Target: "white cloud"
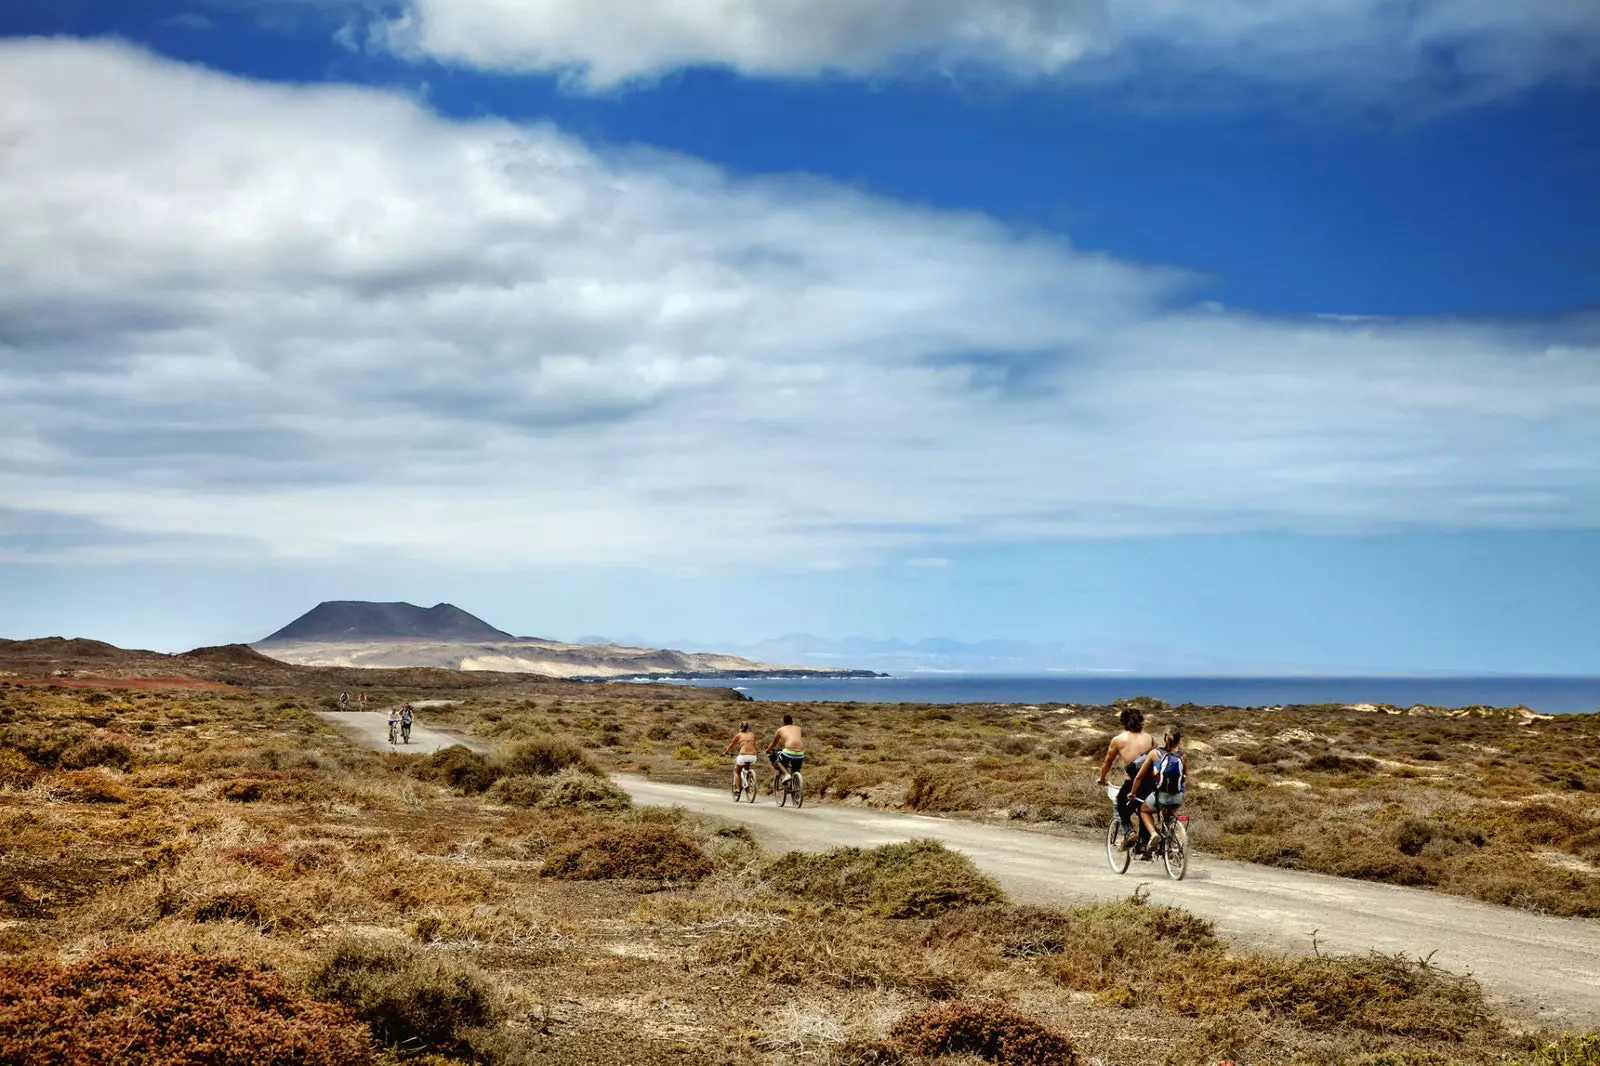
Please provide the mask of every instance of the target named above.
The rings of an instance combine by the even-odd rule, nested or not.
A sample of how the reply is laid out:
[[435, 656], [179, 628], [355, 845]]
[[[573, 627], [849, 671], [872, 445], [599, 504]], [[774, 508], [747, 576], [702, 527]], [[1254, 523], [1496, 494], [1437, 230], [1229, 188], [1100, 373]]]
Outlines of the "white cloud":
[[1008, 539], [1286, 528], [1308, 530], [1590, 526], [1600, 523], [1600, 323], [1591, 317], [1541, 325], [1266, 318], [1178, 305], [1182, 277], [1008, 230], [982, 217], [915, 209], [822, 182], [736, 179], [692, 161], [650, 153], [602, 155], [549, 126], [446, 122], [410, 100], [370, 90], [255, 85], [103, 43], [0, 43], [0, 427], [0, 557], [37, 559], [410, 557], [463, 564], [711, 564], [758, 558], [820, 567], [885, 556], [933, 560], [953, 546]]
[[1213, 0], [729, 0], [640, 3], [635, 0], [405, 0], [403, 14], [374, 24], [373, 40], [406, 54], [500, 71], [561, 71], [577, 86], [601, 90], [693, 66], [723, 66], [752, 76], [869, 76], [917, 71], [987, 71], [1022, 80], [1057, 77], [1183, 82], [1220, 72], [1275, 84], [1324, 88], [1344, 97], [1375, 98], [1403, 92], [1432, 100], [1492, 97], [1550, 80], [1588, 76], [1600, 61], [1600, 6], [1589, 0]]

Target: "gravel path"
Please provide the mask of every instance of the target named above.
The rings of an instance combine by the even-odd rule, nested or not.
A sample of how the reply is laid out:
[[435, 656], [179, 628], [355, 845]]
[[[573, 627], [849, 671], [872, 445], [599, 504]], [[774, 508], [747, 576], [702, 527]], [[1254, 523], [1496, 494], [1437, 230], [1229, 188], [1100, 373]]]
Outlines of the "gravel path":
[[445, 747], [463, 745], [475, 751], [488, 753], [493, 747], [481, 740], [430, 728], [425, 725], [426, 713], [420, 709], [414, 719], [410, 745], [389, 745], [388, 740], [387, 708], [382, 710], [360, 711], [316, 711], [319, 717], [357, 739], [362, 745], [377, 750], [401, 750], [416, 754], [428, 754]]
[[[800, 811], [781, 809], [764, 793], [756, 804], [733, 804], [728, 791], [662, 783], [622, 774], [615, 779], [640, 803], [678, 807], [750, 826], [767, 847], [817, 850], [844, 845], [869, 846], [920, 838], [935, 838], [968, 856], [1020, 902], [1066, 903], [1126, 897], [1140, 883], [1148, 884], [1153, 901], [1175, 905], [1214, 920], [1222, 933], [1238, 941], [1300, 952], [1317, 949], [1329, 953], [1397, 952], [1431, 959], [1443, 968], [1475, 975], [1500, 1010], [1574, 1029], [1600, 1028], [1600, 921], [1546, 917], [1432, 892], [1195, 856], [1185, 882], [1170, 882], [1159, 865], [1136, 862], [1125, 876], [1108, 869], [1102, 844], [1016, 827], [881, 811], [847, 805], [811, 804]], [[319, 716], [375, 750], [389, 750], [385, 712], [319, 712]], [[493, 747], [479, 740], [427, 728], [418, 718], [407, 752], [425, 754], [456, 743], [486, 753]]]
[[1135, 862], [1125, 876], [1111, 873], [1101, 844], [1019, 828], [826, 804], [808, 805], [800, 811], [779, 808], [764, 792], [755, 805], [733, 803], [728, 791], [660, 783], [630, 775], [615, 778], [640, 803], [680, 807], [748, 825], [768, 847], [820, 849], [845, 845], [865, 846], [932, 837], [967, 855], [1020, 902], [1065, 903], [1126, 897], [1139, 883], [1148, 883], [1153, 901], [1175, 905], [1214, 920], [1222, 933], [1244, 942], [1308, 953], [1313, 945], [1328, 953], [1398, 952], [1415, 957], [1431, 955], [1441, 968], [1474, 974], [1500, 1009], [1521, 1017], [1535, 1016], [1555, 1026], [1600, 1028], [1600, 922], [1546, 917], [1432, 892], [1196, 856], [1183, 883], [1170, 882], [1159, 864]]

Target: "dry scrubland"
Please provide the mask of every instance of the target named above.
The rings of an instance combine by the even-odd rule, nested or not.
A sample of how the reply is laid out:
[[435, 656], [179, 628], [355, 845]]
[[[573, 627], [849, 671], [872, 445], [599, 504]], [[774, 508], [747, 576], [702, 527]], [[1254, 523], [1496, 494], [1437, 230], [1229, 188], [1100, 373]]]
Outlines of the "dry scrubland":
[[[1201, 919], [1139, 899], [1063, 911], [1013, 905], [964, 859], [928, 842], [814, 855], [763, 853], [745, 830], [658, 809], [637, 809], [596, 771], [626, 763], [717, 782], [710, 756], [732, 710], [770, 715], [781, 708], [593, 690], [588, 698], [474, 696], [450, 715], [502, 743], [488, 759], [457, 748], [426, 757], [360, 752], [311, 715], [332, 693], [71, 689], [0, 684], [0, 1061], [32, 1063], [646, 1063], [1208, 1063], [1215, 1062], [1596, 1064], [1600, 1040], [1523, 1031], [1488, 1012], [1474, 983], [1402, 958], [1275, 957], [1232, 950]], [[1532, 780], [1524, 741], [1592, 727], [1584, 722], [1533, 725], [1355, 717], [1347, 730], [1402, 737], [1383, 757], [1417, 767], [1415, 775], [1304, 768], [1316, 759], [1362, 759], [1357, 732], [1328, 736], [1339, 715], [1221, 716], [1204, 759], [1201, 781], [1254, 778], [1196, 795], [1197, 825], [1326, 808], [1291, 837], [1309, 848], [1328, 819], [1372, 822], [1393, 803], [1408, 808], [1378, 827], [1467, 823], [1446, 811], [1498, 811], [1474, 855], [1562, 848], [1564, 841], [1511, 842], [1504, 815], [1541, 803], [1575, 812], [1586, 794]], [[975, 709], [887, 710], [922, 731], [920, 740], [891, 741], [874, 708], [804, 708], [822, 748], [813, 777], [833, 795], [943, 809], [1053, 816], [1087, 828], [1099, 810], [1086, 783], [1091, 720], [1074, 715]], [[1291, 771], [1249, 761], [1268, 727], [1302, 729], [1312, 739], [1276, 742], [1306, 790], [1271, 785]], [[1455, 752], [1469, 743], [1495, 749], [1506, 777], [1419, 757], [1419, 749]], [[1468, 869], [1434, 834], [1415, 848], [1397, 832], [1393, 852], [1430, 869]], [[900, 758], [918, 746], [933, 749], [931, 772], [913, 778]], [[1214, 829], [1212, 847], [1273, 833]]]
[[[1142, 699], [1153, 732], [1180, 724], [1191, 756], [1190, 839], [1202, 851], [1251, 862], [1431, 889], [1555, 915], [1600, 917], [1600, 715], [1533, 716], [1519, 711], [1353, 710], [1333, 706], [1261, 710], [1177, 708]], [[664, 780], [723, 786], [726, 763], [719, 755], [740, 714], [768, 732], [789, 711], [806, 727], [812, 753], [807, 766], [807, 786], [818, 800], [973, 817], [1053, 823], [1071, 834], [1102, 833], [1109, 805], [1093, 780], [1116, 721], [1116, 708], [846, 704], [705, 704], [546, 697], [527, 701], [473, 700], [445, 719], [463, 728], [505, 741], [550, 728], [576, 736], [609, 768], [638, 768]]]

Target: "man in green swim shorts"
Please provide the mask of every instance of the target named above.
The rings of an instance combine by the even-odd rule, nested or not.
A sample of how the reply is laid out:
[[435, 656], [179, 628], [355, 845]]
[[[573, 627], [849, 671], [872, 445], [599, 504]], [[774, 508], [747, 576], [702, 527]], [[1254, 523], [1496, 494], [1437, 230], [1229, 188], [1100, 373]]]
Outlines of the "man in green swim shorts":
[[800, 769], [804, 758], [804, 739], [801, 727], [794, 723], [792, 715], [784, 714], [783, 724], [779, 727], [767, 749], [768, 757], [775, 769], [782, 773], [785, 781], [795, 771]]

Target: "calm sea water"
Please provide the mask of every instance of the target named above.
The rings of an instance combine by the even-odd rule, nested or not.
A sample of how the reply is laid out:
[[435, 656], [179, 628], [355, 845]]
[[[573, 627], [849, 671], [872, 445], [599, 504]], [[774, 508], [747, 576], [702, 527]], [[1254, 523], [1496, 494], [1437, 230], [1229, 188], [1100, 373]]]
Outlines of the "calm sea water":
[[1399, 706], [1422, 704], [1449, 707], [1473, 705], [1525, 706], [1542, 713], [1582, 713], [1600, 710], [1600, 677], [1551, 677], [1429, 678], [1407, 677], [1354, 678], [1275, 677], [1271, 678], [1083, 676], [916, 675], [873, 679], [759, 679], [694, 683], [737, 686], [755, 700], [785, 702], [1045, 703], [1049, 702], [1105, 705], [1119, 698], [1146, 695], [1174, 704], [1190, 703], [1218, 706], [1268, 706], [1328, 703], [1386, 703]]

